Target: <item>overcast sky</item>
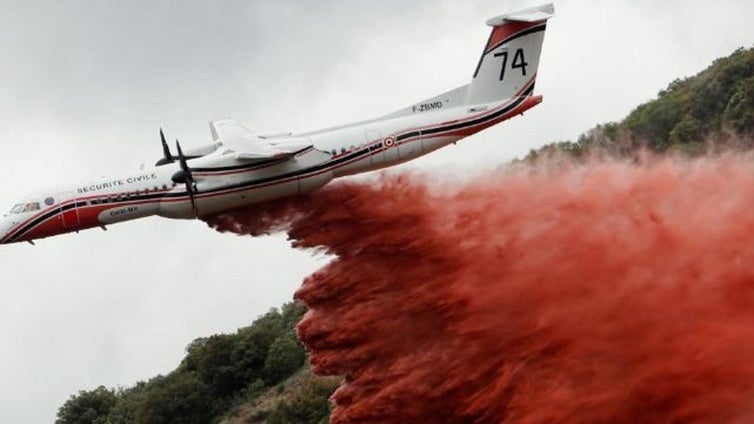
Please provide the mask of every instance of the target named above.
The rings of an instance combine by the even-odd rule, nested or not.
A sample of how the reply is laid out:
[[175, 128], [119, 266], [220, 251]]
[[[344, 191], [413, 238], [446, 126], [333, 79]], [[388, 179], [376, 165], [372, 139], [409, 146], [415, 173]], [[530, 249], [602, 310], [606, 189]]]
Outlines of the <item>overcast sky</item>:
[[[9, 208], [18, 197], [59, 184], [132, 169], [159, 159], [158, 129], [190, 146], [208, 141], [207, 119], [232, 117], [259, 131], [309, 130], [388, 113], [468, 82], [489, 32], [483, 21], [504, 12], [539, 4], [531, 1], [400, 1], [396, 0], [304, 1], [20, 1], [0, 0], [0, 137], [3, 155], [0, 171], [0, 207]], [[192, 339], [249, 325], [257, 315], [290, 299], [303, 277], [327, 260], [291, 249], [283, 236], [252, 239], [217, 234], [198, 222], [153, 218], [41, 241], [34, 245], [0, 246], [0, 423], [51, 423], [58, 407], [73, 393], [99, 385], [126, 386], [175, 368]], [[400, 168], [466, 173], [493, 168], [546, 142], [574, 138], [597, 123], [621, 119], [636, 105], [652, 98], [674, 78], [695, 74], [715, 59], [754, 42], [754, 2], [747, 0], [696, 1], [684, 0], [561, 0], [547, 29], [537, 87], [545, 102], [522, 116]]]

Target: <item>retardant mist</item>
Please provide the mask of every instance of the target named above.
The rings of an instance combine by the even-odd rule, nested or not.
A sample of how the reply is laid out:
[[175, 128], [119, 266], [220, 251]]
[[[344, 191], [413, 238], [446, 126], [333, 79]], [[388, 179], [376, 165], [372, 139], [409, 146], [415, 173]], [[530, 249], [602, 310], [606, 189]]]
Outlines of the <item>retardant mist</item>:
[[220, 230], [252, 235], [285, 228], [297, 248], [322, 249], [335, 257], [331, 263], [306, 279], [296, 296], [311, 308], [297, 330], [310, 355], [316, 373], [347, 376], [334, 397], [333, 423], [519, 423], [754, 422], [754, 160], [732, 157], [699, 160], [661, 159], [640, 163], [593, 162], [583, 165], [555, 164], [537, 168], [515, 167], [454, 184], [430, 183], [427, 177], [386, 174], [372, 182], [339, 182], [305, 199], [287, 201], [212, 218], [209, 224]]

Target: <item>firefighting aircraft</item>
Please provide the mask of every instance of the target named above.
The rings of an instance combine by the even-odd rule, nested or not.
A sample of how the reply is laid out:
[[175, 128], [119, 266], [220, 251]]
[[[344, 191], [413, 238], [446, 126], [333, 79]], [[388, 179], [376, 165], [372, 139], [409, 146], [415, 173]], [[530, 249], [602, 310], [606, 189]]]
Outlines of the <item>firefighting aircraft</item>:
[[256, 134], [235, 121], [229, 119], [210, 122], [212, 143], [185, 152], [177, 141], [175, 152], [171, 151], [161, 130], [163, 157], [151, 168], [134, 173], [106, 178], [27, 198], [17, 203], [0, 222], [0, 244], [22, 242], [97, 227], [154, 215], [180, 219], [194, 219], [273, 199], [314, 192], [336, 178], [395, 165], [419, 157], [525, 112], [543, 101], [541, 96], [533, 94], [547, 20], [554, 15], [554, 5], [549, 4], [503, 15], [486, 21], [492, 30], [470, 83], [377, 119], [321, 130], [296, 134]]

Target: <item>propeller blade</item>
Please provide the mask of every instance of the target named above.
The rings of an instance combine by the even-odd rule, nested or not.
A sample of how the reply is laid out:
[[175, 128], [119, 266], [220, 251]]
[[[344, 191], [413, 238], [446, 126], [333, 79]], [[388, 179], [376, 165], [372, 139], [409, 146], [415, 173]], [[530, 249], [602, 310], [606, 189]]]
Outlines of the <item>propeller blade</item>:
[[180, 166], [183, 171], [185, 171], [190, 177], [190, 172], [184, 155], [179, 142], [176, 138], [176, 143], [179, 159]]
[[189, 193], [189, 197], [191, 202], [193, 212], [194, 212], [195, 216], [198, 216], [198, 209], [196, 203], [195, 197], [194, 196], [196, 192], [193, 182], [194, 181], [190, 182], [187, 180], [186, 184], [187, 192]]
[[180, 167], [183, 174], [187, 192], [189, 196], [194, 214], [198, 217], [198, 210], [194, 196], [197, 192], [193, 178], [193, 176], [188, 165], [179, 142], [180, 141], [176, 140], [176, 144], [179, 160]]
[[163, 158], [159, 160], [156, 164], [156, 166], [160, 166], [168, 164], [174, 162], [173, 157], [165, 138], [162, 128], [160, 128], [160, 136], [163, 152]]
[[163, 148], [164, 158], [172, 161], [172, 154], [166, 141], [162, 128], [160, 128], [160, 132], [161, 142]]

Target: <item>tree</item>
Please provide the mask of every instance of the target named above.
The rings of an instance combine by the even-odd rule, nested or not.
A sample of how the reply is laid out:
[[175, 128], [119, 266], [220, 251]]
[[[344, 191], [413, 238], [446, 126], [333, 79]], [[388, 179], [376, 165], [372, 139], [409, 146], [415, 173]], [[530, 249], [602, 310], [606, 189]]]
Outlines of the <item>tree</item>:
[[136, 401], [134, 415], [134, 424], [203, 424], [211, 422], [214, 417], [221, 412], [217, 406], [219, 406], [212, 394], [210, 388], [192, 372], [177, 372], [165, 377], [152, 379]]
[[303, 304], [293, 302], [283, 305], [280, 310], [274, 308], [253, 322], [251, 326], [240, 329], [234, 334], [215, 335], [210, 337], [196, 339], [186, 347], [186, 356], [177, 369], [166, 376], [159, 376], [128, 389], [111, 390], [101, 387], [90, 392], [83, 391], [69, 399], [59, 410], [57, 424], [159, 424], [163, 423], [188, 424], [209, 423], [238, 402], [258, 396], [269, 387], [296, 372], [305, 361], [306, 353], [296, 340], [294, 328], [307, 309]]
[[294, 329], [298, 323], [303, 317], [307, 310], [306, 306], [302, 303], [298, 302], [290, 302], [285, 304], [281, 307], [281, 311], [282, 321], [284, 328], [289, 329]]
[[296, 372], [303, 364], [306, 359], [306, 353], [297, 341], [292, 329], [277, 338], [270, 347], [266, 357], [263, 371], [265, 378], [265, 382], [270, 385], [276, 384]]
[[56, 424], [106, 424], [108, 415], [111, 409], [115, 406], [117, 399], [114, 391], [108, 389], [103, 386], [101, 386], [91, 391], [81, 391], [76, 395], [71, 396], [58, 411], [57, 416]]
[[730, 122], [732, 127], [738, 132], [743, 134], [749, 132], [754, 131], [754, 77], [740, 81], [736, 86], [736, 90], [730, 99], [726, 107], [725, 114], [725, 119]]

